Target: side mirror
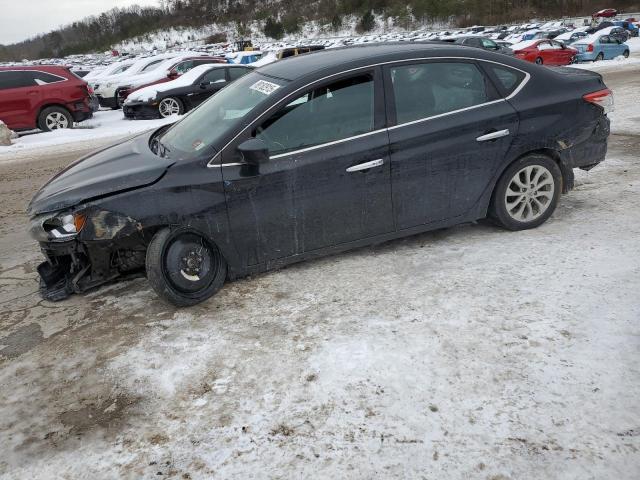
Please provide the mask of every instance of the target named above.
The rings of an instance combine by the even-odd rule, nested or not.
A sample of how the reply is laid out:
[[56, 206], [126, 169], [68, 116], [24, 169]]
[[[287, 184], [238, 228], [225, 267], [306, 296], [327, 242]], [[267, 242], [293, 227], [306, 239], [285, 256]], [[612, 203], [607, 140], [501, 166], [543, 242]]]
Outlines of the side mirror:
[[246, 163], [256, 166], [265, 163], [269, 161], [269, 153], [267, 145], [265, 144], [263, 140], [256, 138], [251, 138], [239, 144], [237, 148]]
[[199, 87], [202, 89], [206, 89], [210, 84], [210, 82], [209, 82], [204, 81], [200, 83]]

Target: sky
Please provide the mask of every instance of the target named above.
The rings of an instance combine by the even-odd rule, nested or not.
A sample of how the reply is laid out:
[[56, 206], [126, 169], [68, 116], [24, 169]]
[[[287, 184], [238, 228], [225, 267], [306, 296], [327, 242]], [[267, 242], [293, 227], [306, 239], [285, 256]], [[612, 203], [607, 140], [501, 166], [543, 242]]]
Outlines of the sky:
[[46, 33], [61, 26], [81, 19], [87, 16], [99, 14], [114, 7], [125, 7], [133, 4], [159, 6], [159, 0], [0, 0], [0, 44], [9, 44], [21, 41], [40, 33]]

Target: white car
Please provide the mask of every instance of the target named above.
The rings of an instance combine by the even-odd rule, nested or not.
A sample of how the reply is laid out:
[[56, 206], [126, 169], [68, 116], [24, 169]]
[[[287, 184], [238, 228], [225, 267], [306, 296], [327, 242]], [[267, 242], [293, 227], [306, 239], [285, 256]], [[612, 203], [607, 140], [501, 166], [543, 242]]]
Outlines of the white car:
[[136, 61], [125, 70], [119, 73], [106, 76], [102, 76], [93, 83], [93, 89], [102, 107], [108, 107], [114, 109], [121, 108], [118, 102], [117, 91], [120, 85], [122, 85], [126, 78], [146, 72], [151, 71], [164, 61], [178, 55], [178, 53], [164, 53], [166, 54], [157, 55], [140, 59]]

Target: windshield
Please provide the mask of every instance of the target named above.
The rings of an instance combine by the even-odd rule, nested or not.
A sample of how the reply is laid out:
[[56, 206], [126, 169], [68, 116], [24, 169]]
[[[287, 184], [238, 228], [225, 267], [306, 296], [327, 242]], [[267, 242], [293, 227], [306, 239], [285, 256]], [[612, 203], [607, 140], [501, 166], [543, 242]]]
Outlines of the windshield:
[[285, 85], [285, 81], [269, 77], [253, 72], [232, 83], [221, 90], [198, 108], [192, 111], [181, 120], [175, 124], [157, 139], [158, 148], [154, 148], [154, 152], [164, 157], [175, 159], [189, 159], [195, 157], [205, 149], [212, 147], [231, 129], [237, 126], [241, 120], [281, 87]]

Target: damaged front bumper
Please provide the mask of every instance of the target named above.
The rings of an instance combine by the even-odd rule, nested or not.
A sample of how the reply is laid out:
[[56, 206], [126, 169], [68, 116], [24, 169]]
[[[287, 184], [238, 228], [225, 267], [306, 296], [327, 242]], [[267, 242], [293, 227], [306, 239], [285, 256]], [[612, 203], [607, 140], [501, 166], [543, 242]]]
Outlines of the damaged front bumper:
[[83, 223], [77, 232], [71, 232], [61, 237], [57, 229], [48, 228], [53, 223], [47, 220], [62, 218], [61, 214], [39, 216], [32, 219], [31, 235], [39, 241], [42, 253], [47, 260], [38, 266], [38, 272], [40, 276], [40, 293], [44, 299], [52, 301], [63, 300], [73, 293], [81, 293], [112, 280], [126, 273], [131, 273], [144, 267], [146, 243], [140, 224], [133, 219], [117, 213], [100, 210], [82, 210]]

